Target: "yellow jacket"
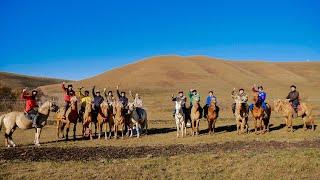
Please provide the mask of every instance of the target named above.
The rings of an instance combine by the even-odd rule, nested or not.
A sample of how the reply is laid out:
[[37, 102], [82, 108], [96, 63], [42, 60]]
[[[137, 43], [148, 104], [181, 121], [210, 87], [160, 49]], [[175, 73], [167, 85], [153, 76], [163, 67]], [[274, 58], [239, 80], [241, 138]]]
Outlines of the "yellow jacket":
[[92, 97], [88, 96], [84, 96], [84, 94], [82, 94], [81, 89], [78, 93], [79, 98], [80, 96], [81, 102], [81, 106], [85, 107], [86, 105], [86, 103], [91, 103], [92, 101]]

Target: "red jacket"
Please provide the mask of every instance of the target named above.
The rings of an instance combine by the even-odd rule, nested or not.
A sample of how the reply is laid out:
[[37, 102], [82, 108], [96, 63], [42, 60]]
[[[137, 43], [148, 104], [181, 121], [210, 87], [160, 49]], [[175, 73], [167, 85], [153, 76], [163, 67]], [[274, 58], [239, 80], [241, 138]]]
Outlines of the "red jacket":
[[75, 95], [75, 92], [73, 90], [70, 91], [68, 88], [66, 88], [64, 84], [62, 84], [62, 88], [65, 93], [64, 96], [64, 101], [66, 102], [70, 102], [72, 96], [70, 94], [71, 91], [73, 92], [73, 95]]
[[28, 112], [33, 109], [33, 108], [38, 107], [37, 103], [34, 97], [31, 95], [24, 93], [22, 93], [21, 96], [21, 98], [26, 100], [25, 111]]

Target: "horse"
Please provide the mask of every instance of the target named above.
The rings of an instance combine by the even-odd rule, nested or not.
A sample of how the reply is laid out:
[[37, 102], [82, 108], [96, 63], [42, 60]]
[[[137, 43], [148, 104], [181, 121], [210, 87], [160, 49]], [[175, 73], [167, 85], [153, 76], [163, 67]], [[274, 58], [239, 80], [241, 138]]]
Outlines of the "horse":
[[175, 101], [175, 119], [177, 130], [177, 138], [179, 138], [179, 134], [181, 133], [181, 137], [184, 137], [186, 134], [186, 129], [185, 118], [184, 120], [185, 116], [185, 115], [182, 108], [181, 101]]
[[107, 123], [109, 123], [109, 132], [111, 135], [111, 129], [110, 122], [112, 118], [113, 120], [113, 112], [111, 108], [113, 108], [107, 103], [109, 102], [105, 101], [101, 103], [100, 107], [100, 111], [97, 118], [98, 124], [98, 139], [100, 139], [102, 133], [103, 125], [104, 125], [105, 133], [105, 137], [106, 141], [108, 137], [107, 134]]
[[[138, 108], [134, 106], [134, 103], [128, 103], [129, 109], [129, 113], [130, 117], [129, 117], [132, 123], [135, 127], [137, 132], [137, 138], [141, 137], [140, 136], [140, 129], [142, 130], [144, 129], [147, 135], [148, 123], [147, 118], [147, 114], [145, 110], [141, 108]], [[133, 134], [132, 127], [130, 136], [131, 138]]]
[[209, 134], [214, 133], [215, 125], [218, 115], [217, 113], [216, 104], [215, 100], [212, 100], [208, 108], [207, 120], [208, 122], [208, 130]]
[[[289, 131], [293, 132], [292, 120], [293, 118], [294, 110], [292, 106], [288, 100], [276, 99], [278, 100], [274, 100], [274, 108], [276, 112], [280, 113], [284, 116], [288, 133]], [[312, 115], [312, 106], [305, 103], [300, 103], [300, 107], [298, 109], [297, 117], [302, 117], [304, 124], [303, 126], [304, 130], [307, 130], [307, 125], [311, 125], [313, 131], [316, 128], [314, 127], [315, 123], [313, 118]]]
[[[17, 127], [24, 130], [33, 128], [32, 125], [32, 121], [28, 119], [24, 113], [25, 112], [18, 112], [14, 111], [0, 116], [0, 131], [2, 127], [2, 122], [5, 128], [5, 146], [8, 147], [14, 147], [16, 146], [13, 140], [12, 136]], [[47, 101], [41, 105], [38, 109], [39, 116], [38, 119], [38, 127], [34, 129], [36, 129], [34, 142], [35, 146], [40, 146], [40, 142], [39, 141], [41, 133], [42, 128], [47, 124], [47, 120], [49, 116], [50, 112], [57, 112], [58, 110], [58, 106], [54, 104], [56, 103], [49, 101]]]
[[236, 124], [237, 128], [237, 132], [238, 134], [243, 133], [246, 131], [247, 134], [249, 130], [248, 123], [248, 119], [247, 112], [246, 108], [242, 105], [242, 102], [239, 96], [233, 96], [233, 100], [234, 99], [236, 104], [235, 111]]
[[92, 132], [91, 128], [92, 124], [92, 103], [88, 103], [87, 101], [85, 108], [85, 111], [83, 115], [83, 125], [82, 132], [83, 138], [89, 136], [91, 141], [93, 139], [92, 136]]
[[194, 104], [191, 109], [191, 115], [190, 113], [192, 126], [191, 132], [192, 136], [197, 135], [199, 135], [199, 130], [200, 114], [200, 107], [199, 103], [194, 103]]
[[[265, 117], [265, 111], [262, 107], [262, 103], [260, 102], [258, 97], [258, 93], [254, 93], [253, 98], [254, 105], [252, 110], [251, 108], [251, 113], [254, 121], [255, 131], [256, 134], [259, 134], [264, 132], [266, 128], [264, 125], [263, 120], [264, 115]], [[259, 132], [258, 130], [259, 128]]]
[[122, 103], [118, 102], [117, 101], [113, 107], [113, 114], [115, 114], [114, 122], [115, 120], [114, 129], [114, 137], [117, 138], [117, 134], [118, 130], [121, 130], [122, 136], [122, 140], [123, 138], [125, 127], [125, 116]]
[[[74, 126], [73, 127], [73, 138], [75, 141], [76, 137], [76, 129], [77, 123], [79, 116], [77, 108], [77, 103], [78, 101], [76, 97], [74, 96], [73, 96], [70, 101], [71, 103], [70, 108], [66, 113], [66, 119], [63, 119], [63, 117], [64, 107], [60, 109], [59, 110], [57, 116], [57, 137], [59, 141], [60, 136], [60, 132], [62, 132], [62, 138], [66, 137], [65, 138], [66, 142], [68, 139], [68, 135], [70, 128], [71, 122]], [[64, 136], [64, 129], [66, 126], [66, 136]]]

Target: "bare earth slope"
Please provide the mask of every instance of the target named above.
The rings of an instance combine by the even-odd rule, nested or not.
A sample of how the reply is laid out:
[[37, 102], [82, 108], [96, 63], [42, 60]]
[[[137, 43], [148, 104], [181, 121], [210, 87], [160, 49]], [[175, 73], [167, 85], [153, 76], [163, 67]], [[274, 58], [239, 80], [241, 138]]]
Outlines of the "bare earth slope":
[[[246, 61], [228, 61], [201, 56], [182, 57], [180, 56], [161, 56], [147, 59], [112, 70], [98, 75], [94, 77], [75, 82], [73, 84], [77, 87], [83, 86], [90, 89], [94, 85], [101, 90], [105, 87], [111, 90], [115, 90], [115, 85], [120, 84], [123, 90], [131, 90], [140, 92], [143, 97], [147, 109], [151, 112], [151, 117], [154, 112], [164, 112], [168, 115], [172, 105], [170, 101], [170, 97], [172, 93], [176, 93], [180, 89], [186, 92], [191, 88], [197, 88], [201, 95], [203, 104], [208, 91], [213, 90], [217, 96], [222, 108], [229, 109], [231, 102], [230, 93], [233, 88], [244, 88], [248, 91], [253, 84], [259, 84], [263, 85], [268, 94], [268, 101], [274, 98], [285, 97], [291, 84], [297, 85], [303, 99], [318, 98], [318, 93], [320, 89], [320, 62], [299, 62], [281, 63]], [[62, 97], [59, 85], [49, 85], [41, 88], [47, 93]]]

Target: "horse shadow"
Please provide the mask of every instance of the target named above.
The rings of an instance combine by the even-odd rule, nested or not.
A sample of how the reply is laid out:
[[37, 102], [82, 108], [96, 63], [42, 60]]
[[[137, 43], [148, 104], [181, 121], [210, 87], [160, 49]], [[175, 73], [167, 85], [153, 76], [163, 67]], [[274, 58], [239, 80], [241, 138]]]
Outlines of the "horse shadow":
[[[219, 126], [214, 129], [214, 132], [217, 133], [222, 133], [233, 132], [237, 130], [237, 128], [235, 124], [231, 125], [229, 125]], [[207, 134], [209, 132], [207, 128], [206, 129], [200, 130], [200, 132], [198, 133], [203, 134]]]
[[149, 135], [164, 134], [176, 131], [176, 128], [152, 128], [148, 129], [148, 135]]

